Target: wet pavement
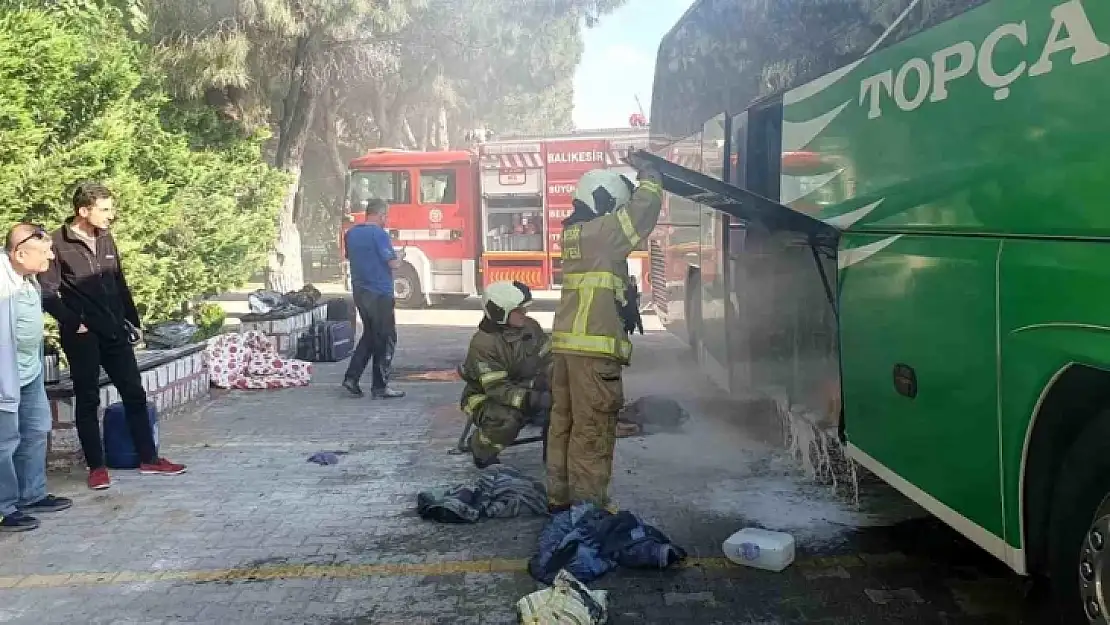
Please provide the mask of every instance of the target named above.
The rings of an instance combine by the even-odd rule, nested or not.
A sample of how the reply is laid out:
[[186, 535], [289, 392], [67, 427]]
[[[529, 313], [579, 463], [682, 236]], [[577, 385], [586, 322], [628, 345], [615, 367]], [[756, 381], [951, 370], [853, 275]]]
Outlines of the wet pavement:
[[[80, 474], [52, 476], [52, 491], [76, 498], [75, 508], [46, 518], [37, 532], [0, 536], [0, 623], [151, 623], [486, 624], [515, 623], [514, 602], [538, 587], [525, 570], [543, 520], [525, 517], [461, 526], [422, 522], [413, 511], [417, 491], [473, 481], [476, 472], [466, 456], [450, 454], [463, 422], [456, 406], [460, 388], [449, 374], [464, 352], [477, 311], [460, 312], [400, 311], [397, 387], [409, 396], [396, 402], [350, 399], [336, 389], [346, 363], [318, 365], [311, 387], [278, 391], [220, 393], [195, 411], [162, 423], [163, 453], [190, 466], [189, 474], [175, 478], [145, 477], [118, 470], [113, 488], [97, 494], [84, 489]], [[696, 372], [679, 341], [664, 332], [635, 337], [636, 354], [625, 385], [629, 399], [648, 393], [675, 395], [693, 415], [683, 432], [620, 440], [612, 493], [619, 504], [661, 529], [692, 555], [685, 569], [667, 572], [615, 571], [590, 586], [610, 590], [611, 624], [812, 623], [1038, 623], [1043, 601], [1025, 599], [1027, 583], [881, 484], [865, 482], [859, 505], [806, 478], [782, 450], [782, 427], [762, 410], [725, 401]], [[720, 543], [735, 530], [752, 525], [791, 532], [798, 539], [798, 561], [780, 574], [734, 566], [721, 558]], [[502, 460], [536, 476], [543, 475], [538, 445], [506, 450]], [[346, 450], [338, 465], [319, 466], [305, 462], [312, 452]]]

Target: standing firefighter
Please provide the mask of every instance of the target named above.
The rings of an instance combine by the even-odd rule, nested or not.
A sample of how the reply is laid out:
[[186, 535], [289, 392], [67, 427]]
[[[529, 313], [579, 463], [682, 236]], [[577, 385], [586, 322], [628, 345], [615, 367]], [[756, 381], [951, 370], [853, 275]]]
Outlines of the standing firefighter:
[[476, 429], [470, 445], [476, 467], [482, 468], [498, 463], [497, 454], [516, 439], [526, 421], [546, 420], [551, 404], [549, 384], [551, 360], [551, 343], [540, 324], [526, 315], [525, 310], [531, 303], [531, 293], [527, 286], [519, 282], [497, 282], [488, 286], [483, 297], [484, 317], [471, 341], [465, 362], [458, 371], [466, 383], [461, 400], [462, 410], [473, 419]]
[[552, 348], [555, 353], [552, 389], [553, 405], [548, 435], [548, 459], [547, 464], [549, 505], [554, 512], [580, 501], [606, 507], [616, 434], [618, 412], [623, 407], [622, 367], [629, 364], [632, 348], [627, 331], [636, 308], [629, 305], [627, 257], [654, 228], [661, 212], [661, 175], [653, 170], [640, 170], [638, 189], [625, 177], [609, 170], [592, 170], [582, 177], [574, 194], [574, 213], [565, 221], [562, 237], [563, 290], [553, 323]]

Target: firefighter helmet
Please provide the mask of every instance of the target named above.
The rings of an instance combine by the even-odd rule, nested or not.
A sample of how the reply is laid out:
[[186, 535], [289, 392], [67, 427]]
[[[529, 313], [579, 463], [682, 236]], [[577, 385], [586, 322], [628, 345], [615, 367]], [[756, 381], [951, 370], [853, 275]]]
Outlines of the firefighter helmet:
[[531, 291], [528, 286], [518, 281], [501, 281], [490, 284], [483, 293], [483, 308], [485, 316], [497, 323], [503, 325], [507, 323], [509, 315], [513, 310], [530, 306], [532, 299]]
[[634, 188], [633, 183], [626, 177], [611, 170], [603, 169], [595, 169], [585, 173], [578, 182], [573, 198], [574, 202], [583, 204], [589, 211], [596, 215], [604, 215], [629, 202]]

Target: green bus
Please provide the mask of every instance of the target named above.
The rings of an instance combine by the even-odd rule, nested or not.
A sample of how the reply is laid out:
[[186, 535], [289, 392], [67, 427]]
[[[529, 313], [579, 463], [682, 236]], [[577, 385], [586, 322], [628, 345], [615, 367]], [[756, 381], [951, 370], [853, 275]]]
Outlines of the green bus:
[[[654, 153], [666, 156], [669, 146], [725, 137], [723, 162], [700, 172], [665, 162], [668, 210], [651, 247], [653, 276], [683, 276], [681, 287], [652, 284], [656, 310], [665, 324], [688, 337], [706, 370], [733, 393], [776, 397], [783, 412], [802, 416], [840, 440], [848, 456], [1021, 574], [1049, 576], [1065, 622], [1106, 624], [1110, 603], [1110, 354], [1110, 3], [1099, 0], [778, 0], [698, 0], [660, 44], [651, 114]], [[699, 241], [694, 252], [667, 253], [672, 240]]]

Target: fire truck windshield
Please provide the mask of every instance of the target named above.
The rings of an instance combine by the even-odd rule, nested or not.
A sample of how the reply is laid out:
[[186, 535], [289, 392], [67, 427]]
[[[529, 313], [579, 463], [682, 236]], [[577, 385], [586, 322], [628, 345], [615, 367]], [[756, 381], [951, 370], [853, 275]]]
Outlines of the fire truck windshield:
[[411, 191], [410, 177], [407, 171], [354, 171], [351, 176], [347, 206], [349, 212], [359, 212], [364, 209], [366, 201], [372, 198], [378, 198], [386, 200], [389, 204], [410, 203]]

